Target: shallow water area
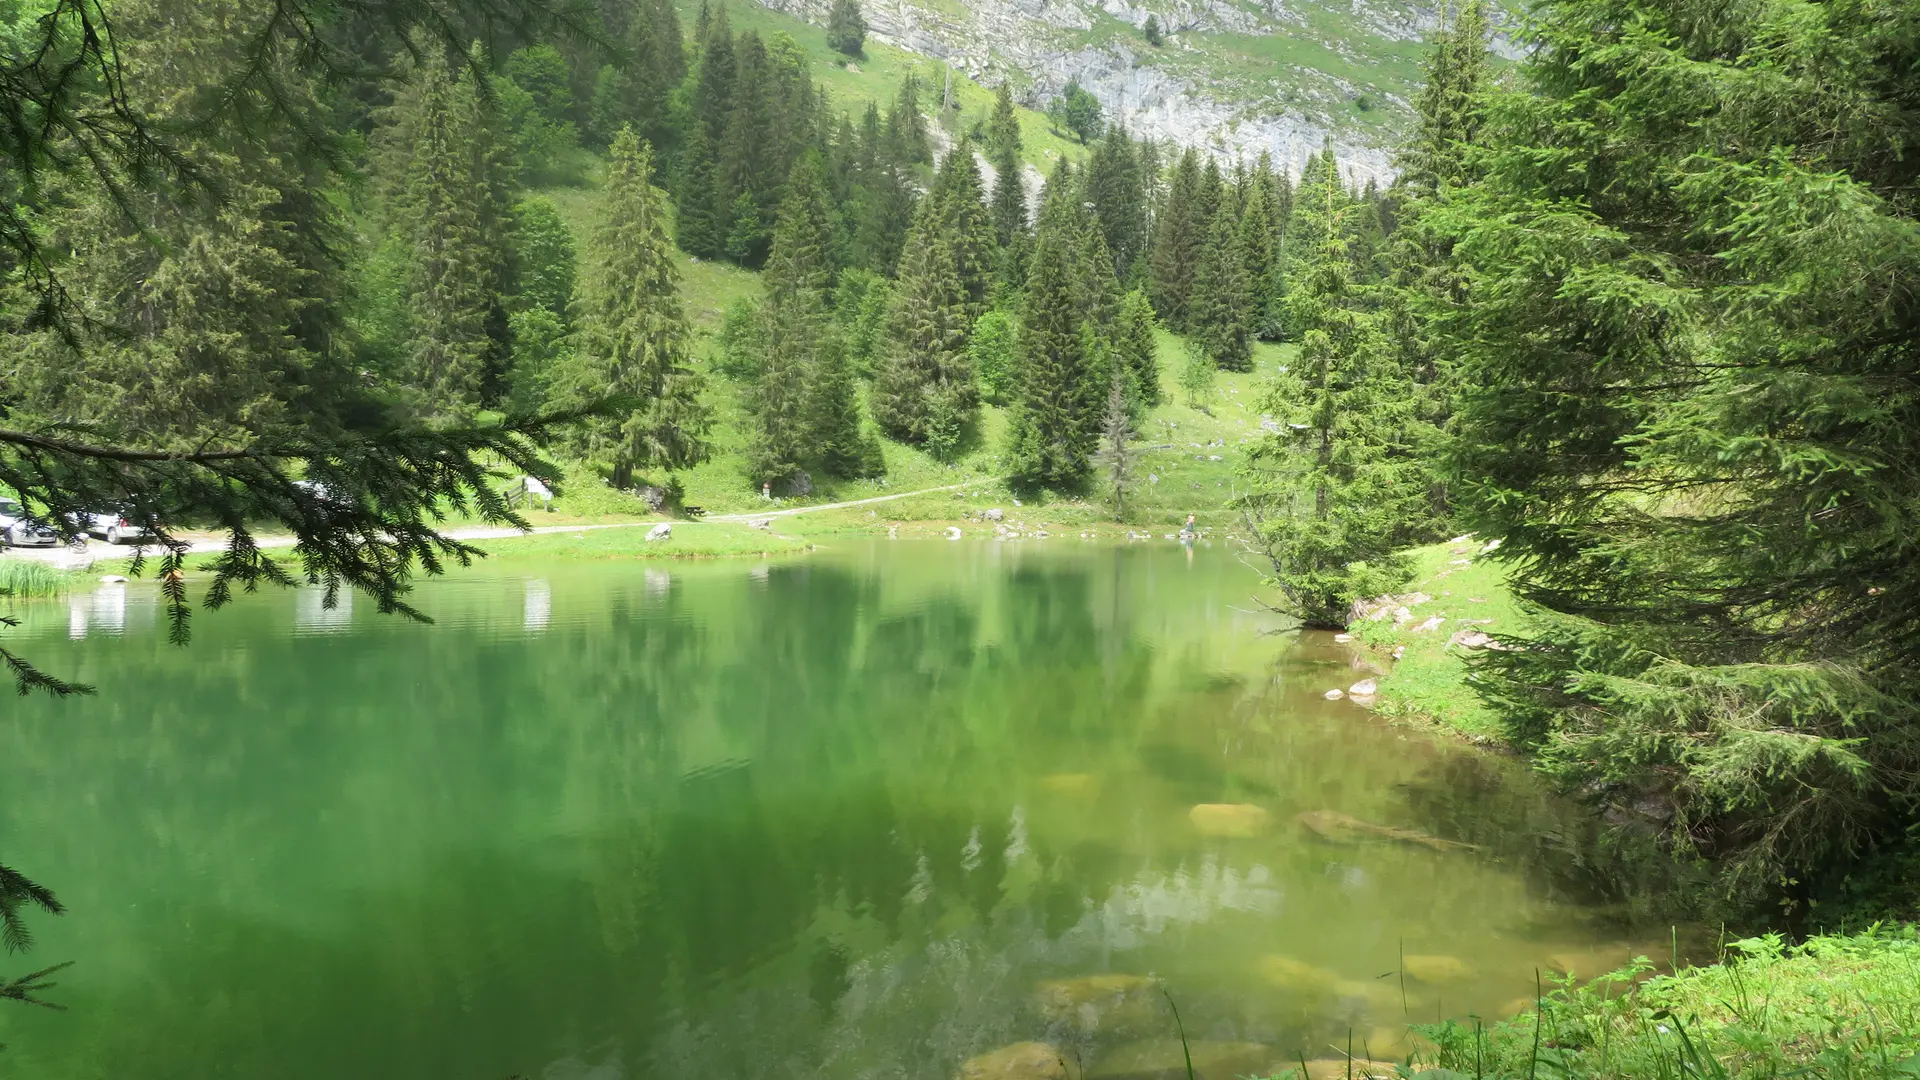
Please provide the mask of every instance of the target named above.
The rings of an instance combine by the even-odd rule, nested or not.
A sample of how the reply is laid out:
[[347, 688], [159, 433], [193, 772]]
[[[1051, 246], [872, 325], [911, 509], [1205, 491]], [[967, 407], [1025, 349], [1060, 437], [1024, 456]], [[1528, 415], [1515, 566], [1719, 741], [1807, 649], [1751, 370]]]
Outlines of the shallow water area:
[[1382, 721], [1324, 692], [1367, 676], [1366, 660], [1324, 635], [1285, 634], [1254, 601], [1259, 577], [1226, 550], [1143, 544], [856, 541], [797, 561], [499, 563], [421, 584], [414, 599], [434, 625], [381, 616], [361, 597], [329, 610], [318, 590], [268, 593], [195, 618], [192, 646], [168, 646], [156, 590], [140, 581], [18, 607], [8, 645], [51, 672], [97, 685], [94, 698], [16, 703], [0, 728], [0, 860], [54, 887], [71, 913], [31, 920], [38, 940], [6, 973], [72, 960], [51, 996], [69, 1010], [0, 1009], [1, 1067], [37, 1077], [524, 1078], [955, 1077], [968, 1059], [1025, 1041], [1047, 1043], [1086, 1077], [1169, 1076], [1176, 1002], [1202, 1076], [1242, 1075], [1337, 1053], [1388, 1059], [1407, 1052], [1406, 1024], [1518, 1008], [1541, 969], [1600, 966], [1657, 949], [1610, 924], [1572, 846], [1569, 818], [1513, 763]]

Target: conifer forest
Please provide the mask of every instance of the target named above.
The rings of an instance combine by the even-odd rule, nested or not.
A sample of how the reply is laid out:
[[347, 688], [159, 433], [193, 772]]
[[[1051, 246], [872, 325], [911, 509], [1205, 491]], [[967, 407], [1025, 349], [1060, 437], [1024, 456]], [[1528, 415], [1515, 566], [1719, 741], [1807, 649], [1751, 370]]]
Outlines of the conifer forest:
[[[424, 615], [414, 585], [483, 553], [449, 525], [541, 525], [502, 482], [646, 493], [663, 523], [698, 519], [684, 478], [721, 460], [740, 505], [802, 507], [836, 483], [887, 483], [908, 454], [934, 472], [979, 461], [1028, 516], [1062, 505], [1150, 540], [1177, 527], [1141, 509], [1152, 445], [1186, 446], [1155, 410], [1209, 410], [1216, 380], [1228, 378], [1257, 428], [1220, 453], [1232, 481], [1188, 509], [1258, 572], [1258, 601], [1302, 633], [1359, 634], [1423, 583], [1419, 551], [1471, 535], [1472, 559], [1498, 565], [1524, 622], [1477, 633], [1458, 677], [1535, 779], [1612, 836], [1592, 859], [1658, 859], [1675, 918], [1795, 936], [1920, 916], [1920, 7], [1909, 0], [1537, 0], [1523, 11], [1461, 0], [1430, 12], [1389, 182], [1359, 180], [1330, 133], [1303, 161], [1136, 135], [1097, 85], [898, 61], [887, 17], [852, 0], [768, 7], [816, 19], [825, 49], [740, 0], [19, 0], [0, 6], [0, 493], [68, 543], [99, 510], [153, 534], [129, 572], [156, 583], [164, 632], [183, 645], [211, 612], [274, 586], [310, 586], [405, 619]], [[0, 849], [1, 998], [57, 1002], [33, 932], [64, 912], [60, 880]], [[78, 703], [101, 689], [5, 617], [0, 650], [22, 695]], [[1212, 48], [1176, 4], [1137, 11], [1141, 51]], [[743, 286], [721, 301], [689, 295], [689, 276], [722, 269]]]

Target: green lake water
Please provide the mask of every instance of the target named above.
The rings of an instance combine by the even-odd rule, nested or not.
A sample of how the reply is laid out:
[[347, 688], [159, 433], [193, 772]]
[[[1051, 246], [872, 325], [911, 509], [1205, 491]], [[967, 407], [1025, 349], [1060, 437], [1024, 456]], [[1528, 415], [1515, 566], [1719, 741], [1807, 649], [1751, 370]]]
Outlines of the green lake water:
[[[952, 1077], [964, 1059], [1020, 1040], [1048, 1039], [1097, 1076], [1151, 1076], [1175, 1028], [1158, 990], [1119, 976], [1155, 976], [1198, 1043], [1274, 1060], [1404, 1052], [1405, 1023], [1512, 1008], [1554, 958], [1623, 948], [1560, 813], [1513, 764], [1381, 721], [1323, 692], [1365, 676], [1354, 653], [1325, 636], [1273, 634], [1254, 573], [1222, 549], [1046, 543], [851, 542], [800, 561], [497, 563], [422, 584], [415, 597], [433, 626], [378, 615], [364, 598], [330, 612], [314, 590], [266, 593], [196, 617], [191, 647], [169, 646], [153, 585], [108, 586], [21, 607], [6, 643], [52, 672], [98, 685], [95, 698], [9, 704], [0, 733], [0, 860], [54, 887], [71, 913], [32, 921], [39, 940], [0, 972], [73, 960], [51, 995], [67, 1012], [0, 1005], [0, 1073], [37, 1078], [615, 1079], [625, 1077]], [[1330, 843], [1298, 820], [1318, 810], [1468, 844]], [[1266, 813], [1240, 836], [1208, 835], [1189, 812], [1195, 804], [1249, 804]]]

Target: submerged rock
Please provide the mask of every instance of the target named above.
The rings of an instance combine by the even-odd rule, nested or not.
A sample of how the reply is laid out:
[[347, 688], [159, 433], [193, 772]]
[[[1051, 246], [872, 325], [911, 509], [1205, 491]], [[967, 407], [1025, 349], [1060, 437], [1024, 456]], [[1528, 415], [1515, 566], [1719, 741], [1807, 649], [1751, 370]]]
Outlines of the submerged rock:
[[960, 1066], [959, 1080], [1069, 1080], [1076, 1075], [1063, 1054], [1052, 1044], [1028, 1041], [1014, 1044], [969, 1059]]
[[1342, 986], [1341, 978], [1331, 971], [1285, 955], [1271, 954], [1261, 958], [1258, 965], [1261, 976], [1270, 984], [1278, 988], [1303, 997], [1333, 996]]
[[1336, 843], [1351, 844], [1370, 839], [1388, 840], [1427, 847], [1437, 851], [1478, 850], [1475, 845], [1443, 839], [1420, 831], [1377, 824], [1335, 810], [1317, 810], [1298, 814], [1295, 820], [1320, 838]]
[[1227, 838], [1250, 838], [1264, 833], [1271, 827], [1271, 814], [1265, 808], [1251, 804], [1198, 804], [1189, 811], [1189, 820], [1202, 835]]
[[[1667, 942], [1636, 945], [1623, 942], [1615, 942], [1583, 948], [1571, 947], [1554, 952], [1548, 958], [1548, 966], [1553, 970], [1583, 981], [1590, 981], [1630, 967], [1636, 957], [1648, 957], [1655, 965], [1670, 955], [1671, 947]], [[1653, 971], [1645, 971], [1638, 978], [1650, 977]]]
[[1164, 1022], [1163, 1009], [1155, 980], [1147, 976], [1111, 973], [1042, 982], [1035, 989], [1035, 1004], [1040, 1016], [1050, 1025], [1060, 1025], [1081, 1035], [1140, 1033], [1153, 1029]]
[[1100, 1056], [1088, 1072], [1090, 1080], [1187, 1080], [1187, 1062], [1190, 1055], [1194, 1080], [1234, 1080], [1239, 1077], [1265, 1075], [1278, 1056], [1273, 1049], [1260, 1043], [1240, 1042], [1189, 1041], [1183, 1045], [1178, 1038], [1163, 1037], [1122, 1045]]
[[1041, 784], [1050, 791], [1062, 794], [1084, 795], [1094, 793], [1098, 788], [1098, 778], [1089, 773], [1057, 773], [1041, 777]]
[[1439, 985], [1464, 981], [1473, 977], [1475, 970], [1457, 957], [1437, 954], [1419, 955], [1410, 954], [1402, 957], [1402, 969], [1408, 977], [1429, 985]]
[[1323, 696], [1327, 700], [1338, 700], [1345, 696], [1343, 691], [1337, 688], [1327, 690]]

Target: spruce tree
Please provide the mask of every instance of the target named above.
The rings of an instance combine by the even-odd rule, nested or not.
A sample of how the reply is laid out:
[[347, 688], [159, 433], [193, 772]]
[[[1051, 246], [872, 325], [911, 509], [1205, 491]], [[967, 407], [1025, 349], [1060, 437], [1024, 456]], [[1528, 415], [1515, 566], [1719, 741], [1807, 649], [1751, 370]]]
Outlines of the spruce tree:
[[1083, 291], [1076, 279], [1076, 270], [1085, 248], [1081, 226], [1074, 213], [1075, 186], [1069, 166], [1063, 160], [1049, 183], [1033, 250], [1020, 333], [1020, 375], [1017, 401], [1008, 422], [1006, 459], [1009, 481], [1022, 487], [1076, 488], [1087, 478], [1105, 383], [1091, 377], [1081, 309]]
[[725, 143], [726, 130], [733, 111], [733, 98], [738, 75], [733, 36], [726, 10], [723, 4], [713, 17], [705, 35], [700, 40], [701, 54], [691, 100], [693, 118], [704, 127], [710, 144], [717, 149]]
[[1415, 391], [1412, 437], [1416, 458], [1428, 474], [1429, 497], [1426, 512], [1430, 535], [1445, 536], [1453, 531], [1453, 486], [1443, 465], [1448, 429], [1453, 423], [1457, 392], [1452, 354], [1436, 338], [1436, 331], [1467, 299], [1464, 278], [1454, 263], [1450, 233], [1441, 225], [1454, 190], [1476, 179], [1466, 159], [1482, 131], [1490, 74], [1490, 53], [1484, 9], [1475, 1], [1461, 8], [1454, 23], [1442, 29], [1428, 47], [1426, 86], [1416, 102], [1417, 129], [1399, 159], [1403, 174], [1387, 197], [1394, 203], [1395, 228], [1379, 256], [1384, 274], [1390, 281], [1384, 313], [1397, 358]]
[[[822, 380], [815, 371], [830, 337], [837, 337], [829, 303], [834, 281], [832, 225], [819, 160], [810, 155], [797, 164], [781, 207], [766, 268], [762, 276], [761, 326], [756, 338], [760, 347], [758, 372], [746, 400], [754, 422], [748, 460], [749, 478], [756, 482], [795, 483], [809, 461], [818, 461], [817, 431], [843, 432], [849, 422], [833, 410], [852, 407], [851, 397], [840, 397], [832, 379]], [[845, 362], [841, 344], [833, 343], [840, 364]], [[857, 418], [850, 424], [857, 433]]]
[[581, 422], [574, 438], [580, 452], [606, 465], [615, 488], [631, 487], [636, 470], [659, 467], [671, 470], [689, 467], [707, 458], [710, 412], [700, 400], [703, 381], [690, 367], [690, 332], [681, 303], [666, 222], [666, 198], [652, 183], [652, 152], [629, 126], [618, 133], [611, 147], [599, 224], [590, 236], [576, 313], [581, 337], [572, 357], [555, 378], [551, 396], [556, 408], [573, 409], [608, 400], [619, 406], [613, 413]]
[[935, 431], [934, 419], [956, 417], [963, 423], [972, 416], [976, 394], [966, 339], [972, 325], [969, 300], [959, 272], [953, 239], [942, 232], [939, 206], [930, 198], [922, 207], [902, 259], [900, 275], [893, 290], [887, 335], [873, 386], [871, 402], [875, 419], [887, 433], [902, 441], [923, 442]]
[[725, 253], [727, 237], [725, 228], [728, 208], [717, 204], [720, 193], [717, 169], [710, 141], [704, 125], [694, 124], [689, 134], [683, 157], [680, 188], [677, 203], [677, 241], [680, 247], [690, 254], [704, 258], [716, 258]]
[[399, 225], [408, 246], [407, 275], [410, 380], [423, 396], [421, 407], [429, 413], [459, 413], [478, 407], [496, 344], [488, 329], [499, 283], [495, 267], [499, 252], [489, 242], [486, 202], [492, 191], [476, 171], [475, 119], [470, 110], [471, 95], [461, 93], [442, 62], [431, 56], [419, 66], [415, 113], [408, 121], [414, 144], [409, 158]]
[[687, 72], [681, 29], [674, 5], [669, 1], [641, 3], [627, 21], [623, 43], [627, 49], [626, 63], [604, 69], [595, 89], [593, 119], [602, 139], [610, 140], [622, 125], [631, 125], [644, 140], [658, 148], [675, 140], [669, 99]]
[[766, 257], [773, 223], [776, 219], [784, 174], [779, 171], [778, 152], [781, 141], [777, 125], [773, 64], [760, 37], [750, 31], [740, 35], [732, 52], [737, 74], [718, 158], [721, 181], [731, 200], [727, 246], [729, 257], [746, 267], [758, 269]]
[[[1075, 285], [1077, 311], [1087, 329], [1105, 340], [1111, 339], [1120, 310], [1121, 288], [1113, 269], [1114, 261], [1104, 239], [1101, 223], [1090, 207], [1082, 175], [1076, 178], [1074, 193], [1065, 212], [1070, 219], [1075, 239], [1073, 278]], [[1104, 375], [1098, 392], [1104, 396]]]
[[963, 136], [943, 160], [927, 200], [934, 216], [931, 228], [950, 243], [956, 271], [965, 299], [968, 326], [988, 309], [995, 271], [995, 236], [971, 142]]
[[1329, 136], [1321, 151], [1309, 156], [1294, 197], [1294, 209], [1282, 246], [1282, 258], [1287, 276], [1310, 272], [1307, 268], [1316, 260], [1327, 238], [1323, 231], [1331, 221], [1339, 221], [1343, 229], [1351, 226], [1351, 216], [1345, 210], [1354, 200], [1342, 181], [1338, 162]]
[[1088, 163], [1086, 177], [1087, 195], [1099, 220], [1104, 241], [1113, 258], [1115, 276], [1122, 282], [1132, 281], [1136, 263], [1144, 252], [1147, 240], [1146, 196], [1135, 146], [1122, 124], [1116, 123], [1110, 127]]
[[1199, 268], [1205, 239], [1200, 218], [1201, 173], [1197, 154], [1189, 148], [1182, 155], [1175, 169], [1156, 224], [1150, 264], [1151, 290], [1156, 309], [1169, 326], [1183, 333], [1188, 328], [1189, 300], [1194, 278]]
[[1009, 87], [1003, 83], [997, 92], [995, 107], [987, 129], [987, 155], [996, 175], [992, 196], [992, 220], [996, 239], [1003, 249], [1011, 248], [1027, 227], [1027, 211], [1020, 127]]
[[837, 51], [849, 57], [857, 58], [861, 56], [868, 28], [861, 7], [859, 0], [834, 0], [827, 26], [827, 43]]
[[1114, 338], [1116, 354], [1127, 369], [1136, 412], [1159, 405], [1162, 399], [1158, 361], [1157, 321], [1149, 298], [1143, 289], [1135, 288], [1124, 297]]
[[1248, 293], [1250, 324], [1255, 337], [1273, 337], [1279, 329], [1273, 319], [1272, 307], [1277, 302], [1280, 246], [1283, 229], [1276, 206], [1276, 190], [1281, 180], [1272, 173], [1270, 159], [1263, 155], [1259, 163], [1249, 176], [1241, 211], [1239, 243], [1243, 256]]
[[856, 394], [856, 379], [843, 335], [834, 327], [823, 334], [809, 369], [805, 396], [806, 422], [812, 459], [831, 475], [852, 478], [879, 475], [885, 467], [876, 438], [863, 433]]
[[887, 132], [894, 159], [903, 164], [918, 164], [931, 162], [931, 144], [924, 115], [920, 112], [918, 79], [910, 70], [904, 77], [898, 94], [887, 116]]
[[1253, 325], [1253, 292], [1248, 272], [1247, 236], [1230, 198], [1215, 213], [1190, 304], [1189, 330], [1220, 369], [1228, 371], [1251, 370], [1251, 341]]
[[1397, 158], [1401, 185], [1416, 196], [1430, 196], [1447, 186], [1458, 186], [1468, 180], [1464, 152], [1474, 142], [1484, 121], [1486, 92], [1491, 75], [1492, 56], [1488, 45], [1489, 27], [1483, 0], [1466, 0], [1450, 24], [1440, 29], [1430, 41], [1425, 62], [1425, 80], [1415, 104], [1416, 130]]
[[1487, 650], [1475, 673], [1513, 741], [1535, 753], [1547, 773], [1609, 814], [1661, 820], [1661, 837], [1718, 872], [1716, 894], [1747, 910], [1807, 912], [1884, 844], [1911, 834], [1920, 762], [1920, 560], [1914, 557], [1920, 494], [1920, 309], [1910, 301], [1920, 274], [1913, 192], [1913, 10], [1902, 7], [1558, 0], [1538, 8], [1524, 74], [1530, 95], [1500, 94], [1465, 183], [1447, 187], [1438, 211], [1465, 294], [1436, 323], [1438, 352], [1463, 362], [1453, 461], [1468, 525], [1498, 539], [1531, 616], [1510, 650]]
[[1330, 188], [1321, 189], [1321, 205], [1313, 208], [1320, 245], [1297, 271], [1288, 301], [1301, 349], [1287, 372], [1270, 382], [1261, 408], [1287, 421], [1278, 432], [1264, 434], [1248, 455], [1250, 489], [1240, 502], [1268, 556], [1283, 605], [1309, 627], [1343, 628], [1353, 601], [1393, 589], [1409, 572], [1403, 556], [1396, 554], [1400, 517], [1420, 492], [1407, 482], [1405, 456], [1397, 445], [1406, 390], [1397, 380], [1368, 299], [1356, 284], [1341, 206]]

